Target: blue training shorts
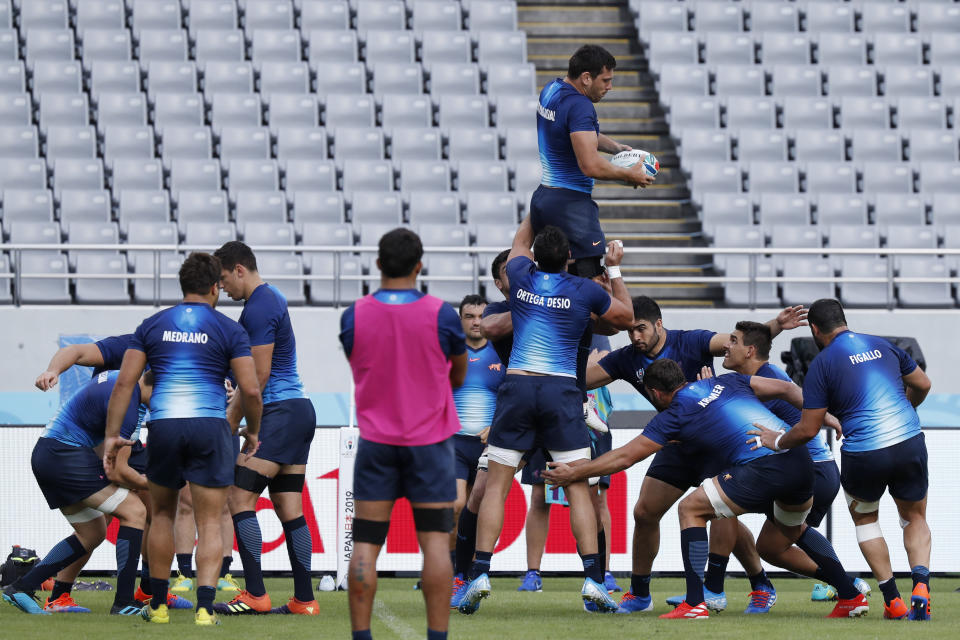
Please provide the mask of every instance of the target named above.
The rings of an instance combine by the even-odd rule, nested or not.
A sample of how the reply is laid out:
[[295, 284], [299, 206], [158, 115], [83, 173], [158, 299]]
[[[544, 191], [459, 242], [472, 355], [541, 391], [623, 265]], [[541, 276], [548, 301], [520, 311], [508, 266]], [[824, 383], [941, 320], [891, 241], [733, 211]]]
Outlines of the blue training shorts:
[[583, 417], [582, 395], [575, 378], [556, 376], [529, 376], [509, 374], [499, 388], [495, 413], [488, 442], [492, 446], [515, 451], [527, 451], [538, 445], [549, 451], [571, 451], [590, 447], [590, 439]]
[[[594, 459], [612, 450], [612, 433], [608, 431], [605, 433], [591, 433], [591, 459]], [[604, 489], [609, 489], [610, 485], [610, 475], [605, 475], [600, 477], [599, 482], [599, 486]]]
[[813, 506], [805, 521], [808, 526], [818, 527], [830, 509], [835, 498], [840, 488], [840, 472], [835, 461], [829, 460], [825, 461], [814, 462], [815, 477], [814, 482], [814, 499]]
[[532, 227], [535, 234], [548, 225], [559, 227], [567, 236], [571, 253], [573, 259], [603, 256], [606, 250], [606, 240], [599, 221], [599, 208], [588, 193], [562, 188], [553, 188], [540, 185], [532, 195], [530, 206], [530, 215]]
[[306, 398], [293, 398], [264, 405], [259, 436], [259, 447], [254, 457], [284, 465], [297, 465], [306, 464], [310, 448], [316, 429], [316, 416], [312, 402]]
[[716, 458], [712, 458], [700, 449], [684, 443], [668, 443], [659, 451], [655, 455], [647, 471], [645, 476], [659, 480], [684, 491], [692, 487], [696, 487], [706, 478], [715, 476], [722, 470], [722, 464]]
[[145, 474], [146, 470], [147, 458], [146, 447], [142, 442], [138, 441], [131, 447], [131, 452], [128, 461], [129, 466], [141, 474]]
[[788, 505], [801, 505], [814, 495], [814, 464], [806, 447], [801, 445], [783, 453], [766, 455], [726, 469], [716, 476], [722, 489], [729, 499], [747, 512], [765, 514], [771, 518], [775, 501]]
[[172, 489], [180, 489], [188, 482], [207, 487], [226, 487], [233, 484], [236, 455], [233, 434], [225, 418], [173, 418], [151, 421], [148, 425], [149, 439], [146, 476], [150, 482]]
[[449, 438], [435, 444], [420, 446], [401, 446], [378, 443], [360, 438], [354, 468], [354, 499], [369, 501], [394, 500], [404, 497], [413, 502], [453, 502], [456, 498], [455, 457], [453, 439]]
[[466, 481], [468, 485], [474, 484], [476, 478], [478, 461], [486, 446], [477, 436], [461, 434], [455, 434], [453, 438], [455, 453], [455, 477]]
[[78, 503], [111, 484], [106, 478], [100, 457], [89, 447], [66, 444], [52, 438], [40, 437], [36, 443], [31, 456], [31, 464], [34, 475], [50, 509], [57, 509]]
[[928, 485], [928, 459], [924, 433], [919, 433], [909, 439], [891, 446], [871, 451], [855, 452], [841, 451], [841, 483], [846, 493], [860, 500], [871, 502], [879, 500], [888, 487], [891, 497], [907, 501], [920, 501], [927, 495]]

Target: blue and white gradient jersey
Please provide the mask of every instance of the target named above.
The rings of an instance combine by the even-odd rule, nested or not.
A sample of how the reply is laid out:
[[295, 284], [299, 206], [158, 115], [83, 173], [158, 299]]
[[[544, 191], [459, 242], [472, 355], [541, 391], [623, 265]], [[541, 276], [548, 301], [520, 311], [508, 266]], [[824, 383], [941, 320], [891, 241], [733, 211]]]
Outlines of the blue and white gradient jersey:
[[578, 349], [582, 337], [591, 320], [591, 312], [601, 316], [609, 309], [611, 302], [609, 294], [595, 282], [563, 272], [549, 273], [539, 271], [535, 263], [525, 256], [517, 256], [510, 260], [506, 267], [511, 289], [510, 307], [514, 332], [514, 342], [509, 364], [509, 368], [544, 374], [576, 378]]
[[475, 350], [467, 345], [467, 370], [463, 385], [453, 390], [453, 396], [460, 423], [462, 427], [458, 434], [476, 436], [485, 428], [491, 426], [496, 407], [497, 391], [505, 377], [507, 368], [500, 360], [491, 342], [487, 341], [481, 349]]
[[[46, 428], [41, 437], [51, 438], [63, 443], [79, 447], [97, 447], [104, 439], [109, 400], [119, 374], [117, 370], [99, 373], [86, 383], [62, 406]], [[140, 387], [138, 383], [134, 388], [129, 406], [123, 420], [119, 435], [123, 438], [131, 438], [137, 434], [146, 410], [141, 404]]]
[[239, 321], [240, 325], [248, 332], [251, 347], [273, 344], [273, 351], [269, 378], [262, 392], [264, 404], [278, 402], [283, 400], [306, 397], [298, 371], [296, 347], [296, 341], [292, 328], [286, 300], [282, 293], [272, 285], [262, 284], [256, 288], [245, 303]]
[[756, 429], [754, 422], [774, 431], [789, 427], [758, 399], [750, 387], [750, 376], [730, 373], [689, 384], [678, 391], [669, 407], [655, 417], [643, 430], [642, 434], [660, 445], [676, 440], [694, 445], [698, 449], [724, 460], [727, 465], [739, 465], [764, 456], [778, 453], [764, 447], [751, 451], [748, 432]]
[[694, 382], [704, 365], [713, 368], [713, 356], [710, 351], [710, 342], [715, 332], [704, 330], [683, 331], [679, 330], [667, 330], [663, 347], [657, 355], [652, 357], [634, 348], [632, 344], [611, 352], [598, 363], [613, 380], [624, 380], [630, 383], [640, 394], [647, 398], [647, 393], [643, 383], [643, 376], [645, 369], [658, 359], [665, 358], [673, 360], [679, 364], [687, 381]]
[[868, 451], [889, 447], [912, 437], [921, 432], [919, 417], [907, 397], [902, 377], [913, 372], [918, 365], [907, 353], [881, 337], [844, 330], [812, 361], [804, 381], [803, 390], [805, 409], [828, 409], [841, 423], [844, 436], [841, 449], [853, 452]]
[[177, 418], [225, 418], [226, 399], [224, 380], [229, 372], [231, 359], [251, 355], [248, 335], [239, 324], [204, 303], [183, 303], [160, 311], [143, 321], [134, 334], [130, 347], [144, 352], [155, 377], [155, 382], [150, 403], [151, 420]]
[[545, 86], [540, 95], [537, 111], [538, 146], [542, 170], [541, 184], [551, 187], [556, 187], [591, 193], [595, 181], [583, 173], [579, 166], [570, 137], [571, 132], [593, 131], [599, 134], [599, 123], [596, 111], [592, 101], [560, 77]]
[[103, 366], [94, 368], [92, 375], [95, 376], [104, 371], [115, 370], [119, 370], [121, 366], [124, 355], [133, 337], [133, 334], [124, 334], [117, 336], [111, 336], [98, 341], [95, 344], [101, 353], [104, 362]]
[[[789, 425], [794, 426], [801, 420], [801, 411], [785, 400], [779, 398], [765, 402], [766, 406], [785, 422]], [[822, 431], [807, 442], [807, 447], [813, 461], [816, 462], [831, 461], [835, 459], [825, 441]], [[791, 378], [782, 369], [768, 362], [757, 369], [756, 376], [792, 382]]]

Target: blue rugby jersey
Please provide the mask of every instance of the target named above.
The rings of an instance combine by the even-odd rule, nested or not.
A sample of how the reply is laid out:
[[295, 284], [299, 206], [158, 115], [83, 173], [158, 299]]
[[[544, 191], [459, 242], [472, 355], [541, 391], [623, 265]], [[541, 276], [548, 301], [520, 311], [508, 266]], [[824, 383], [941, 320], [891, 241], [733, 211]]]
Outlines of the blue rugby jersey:
[[[495, 349], [501, 361], [505, 366], [509, 364], [509, 359], [513, 344], [513, 334], [512, 332], [492, 342]], [[501, 301], [487, 304], [482, 313], [482, 317], [485, 318], [490, 315], [505, 313], [510, 311], [509, 303], [506, 301]]]
[[[794, 426], [801, 420], [801, 411], [788, 402], [779, 398], [765, 402], [766, 406], [785, 422], [789, 425]], [[825, 442], [822, 431], [806, 443], [813, 462], [831, 461], [835, 458]], [[768, 362], [759, 368], [755, 375], [762, 377], [792, 382], [791, 378], [780, 368]]]
[[918, 415], [906, 396], [902, 378], [915, 370], [917, 365], [907, 353], [881, 337], [845, 331], [836, 336], [833, 340], [812, 362], [804, 381], [804, 409], [828, 409], [841, 423], [844, 436], [841, 448], [846, 451], [867, 451], [885, 448], [906, 440], [921, 432]]
[[[85, 447], [97, 447], [104, 439], [109, 400], [119, 374], [118, 370], [103, 372], [94, 376], [86, 383], [62, 406], [43, 432], [42, 437], [51, 438], [69, 445]], [[140, 389], [139, 383], [134, 388], [129, 406], [123, 420], [120, 432], [122, 438], [131, 438], [137, 434], [145, 411], [141, 404]]]
[[204, 303], [192, 302], [177, 305], [163, 310], [144, 320], [135, 332], [129, 347], [144, 352], [156, 378], [150, 403], [151, 420], [176, 418], [225, 418], [226, 396], [223, 385], [232, 359], [251, 355], [248, 334], [239, 324]]
[[134, 334], [124, 334], [117, 336], [111, 336], [98, 341], [95, 344], [100, 351], [104, 362], [103, 366], [94, 368], [92, 375], [95, 376], [103, 371], [116, 370], [120, 369], [124, 355]]
[[757, 398], [750, 387], [750, 376], [730, 373], [689, 384], [678, 391], [669, 407], [655, 417], [643, 430], [642, 434], [662, 446], [673, 440], [692, 444], [699, 449], [724, 459], [725, 463], [732, 466], [777, 453], [764, 447], [752, 451], [748, 431], [756, 429], [754, 422], [773, 430], [780, 430], [789, 427]]
[[251, 347], [270, 344], [274, 345], [271, 363], [270, 375], [262, 393], [264, 405], [289, 399], [306, 397], [298, 371], [296, 347], [296, 341], [292, 327], [285, 297], [277, 288], [268, 284], [262, 284], [256, 288], [245, 303], [239, 321], [240, 325], [248, 332]]
[[487, 341], [484, 346], [477, 350], [467, 347], [468, 362], [466, 376], [462, 386], [453, 390], [453, 396], [462, 429], [458, 433], [465, 435], [477, 435], [485, 428], [491, 425], [496, 407], [497, 391], [505, 377], [507, 367], [501, 361], [491, 342]]
[[510, 307], [514, 332], [514, 341], [509, 368], [544, 374], [576, 378], [578, 348], [585, 331], [591, 320], [590, 313], [600, 316], [607, 312], [611, 303], [610, 297], [600, 285], [588, 279], [572, 276], [565, 272], [549, 273], [539, 271], [533, 261], [523, 255], [508, 261], [507, 268], [511, 292]]
[[682, 331], [678, 330], [667, 330], [665, 338], [665, 344], [658, 354], [652, 357], [634, 348], [632, 344], [611, 352], [598, 363], [611, 378], [628, 381], [642, 396], [647, 397], [646, 389], [643, 385], [643, 372], [657, 359], [666, 358], [676, 361], [680, 366], [687, 381], [694, 382], [704, 365], [713, 368], [713, 356], [710, 351], [710, 341], [716, 332], [705, 330]]
[[560, 77], [545, 86], [540, 94], [537, 111], [537, 124], [539, 153], [542, 169], [541, 183], [546, 186], [564, 188], [588, 193], [592, 192], [594, 180], [583, 173], [579, 166], [570, 137], [572, 132], [593, 131], [599, 134], [599, 123], [596, 111], [592, 101]]

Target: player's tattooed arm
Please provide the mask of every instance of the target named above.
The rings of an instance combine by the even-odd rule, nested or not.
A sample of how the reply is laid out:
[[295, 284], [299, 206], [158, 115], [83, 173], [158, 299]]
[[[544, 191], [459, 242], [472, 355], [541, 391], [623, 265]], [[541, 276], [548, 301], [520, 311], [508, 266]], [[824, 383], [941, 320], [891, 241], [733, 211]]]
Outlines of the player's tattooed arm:
[[86, 343], [66, 346], [58, 350], [52, 358], [46, 370], [35, 379], [35, 386], [42, 391], [46, 391], [55, 387], [58, 381], [59, 375], [74, 365], [98, 367], [104, 364], [103, 355], [95, 343]]

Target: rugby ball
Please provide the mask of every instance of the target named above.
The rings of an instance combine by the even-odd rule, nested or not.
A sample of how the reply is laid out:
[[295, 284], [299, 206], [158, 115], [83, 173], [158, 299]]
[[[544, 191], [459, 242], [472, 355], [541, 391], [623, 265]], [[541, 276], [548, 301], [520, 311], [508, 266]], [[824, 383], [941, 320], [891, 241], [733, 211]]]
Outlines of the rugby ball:
[[639, 149], [635, 149], [627, 151], [623, 151], [613, 156], [610, 161], [613, 165], [624, 168], [629, 168], [641, 162], [645, 171], [650, 176], [656, 176], [659, 171], [659, 162], [653, 154]]

